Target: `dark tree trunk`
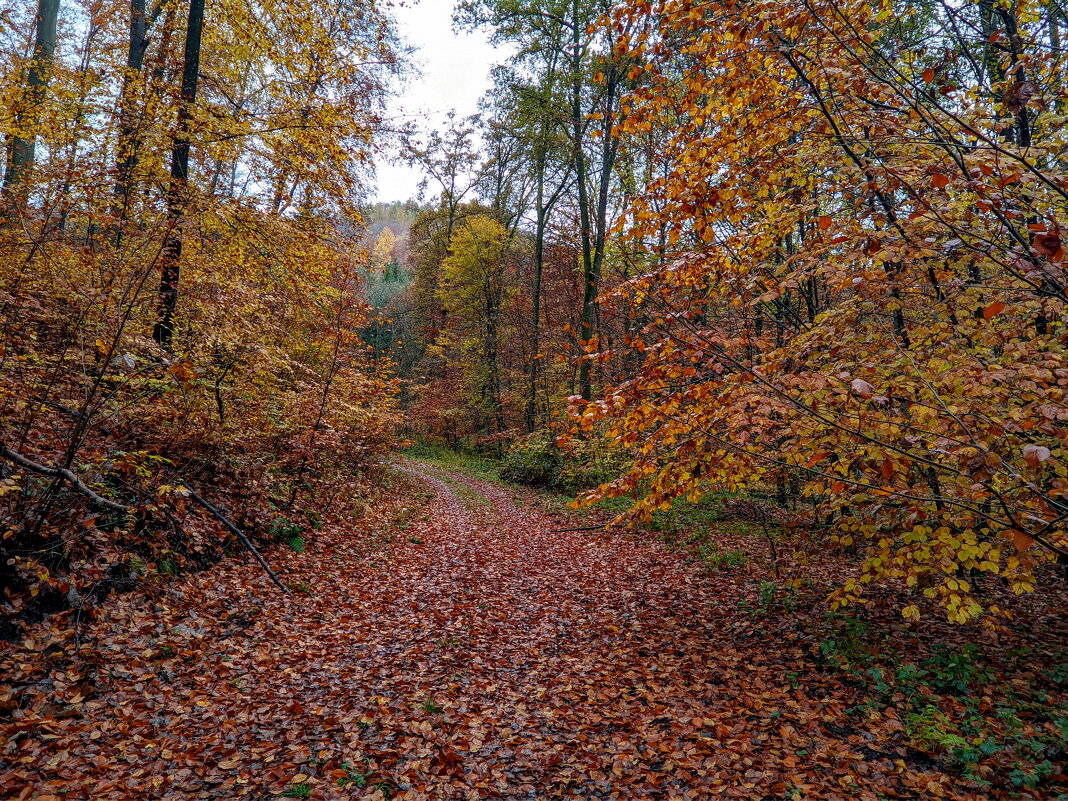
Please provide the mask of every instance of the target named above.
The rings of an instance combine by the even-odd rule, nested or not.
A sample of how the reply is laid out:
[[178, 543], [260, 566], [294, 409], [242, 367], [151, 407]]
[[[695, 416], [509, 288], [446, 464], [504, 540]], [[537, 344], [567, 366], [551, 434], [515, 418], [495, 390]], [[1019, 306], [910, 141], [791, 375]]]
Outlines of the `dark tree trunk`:
[[122, 227], [128, 212], [133, 174], [137, 167], [139, 144], [137, 137], [139, 122], [133, 110], [134, 101], [132, 96], [142, 69], [147, 48], [147, 25], [145, 0], [130, 0], [130, 17], [127, 62], [119, 101], [120, 109], [119, 135], [117, 151], [116, 183], [113, 190], [114, 198], [112, 213], [116, 220], [115, 245], [120, 243]]
[[39, 0], [36, 21], [36, 33], [32, 61], [28, 73], [26, 90], [16, 112], [16, 133], [12, 139], [4, 179], [5, 192], [17, 184], [24, 182], [27, 174], [33, 167], [35, 161], [37, 129], [41, 107], [45, 99], [50, 79], [56, 44], [59, 0]]
[[170, 347], [173, 337], [174, 316], [178, 297], [182, 243], [180, 224], [188, 198], [188, 174], [190, 147], [189, 132], [192, 106], [195, 102], [197, 89], [205, 0], [190, 0], [190, 7], [185, 47], [184, 64], [180, 103], [178, 111], [178, 127], [172, 151], [171, 178], [168, 194], [168, 215], [167, 236], [161, 254], [161, 280], [159, 290], [159, 317], [152, 336], [165, 350]]
[[[579, 208], [583, 287], [583, 299], [580, 317], [579, 340], [583, 345], [593, 336], [594, 306], [597, 293], [597, 281], [592, 251], [590, 214], [585, 155], [583, 145], [585, 116], [582, 112], [582, 55], [580, 33], [578, 0], [572, 0], [572, 97], [571, 120], [574, 143], [574, 154]], [[578, 372], [579, 390], [582, 397], [589, 401], [592, 397], [589, 361], [580, 355]]]

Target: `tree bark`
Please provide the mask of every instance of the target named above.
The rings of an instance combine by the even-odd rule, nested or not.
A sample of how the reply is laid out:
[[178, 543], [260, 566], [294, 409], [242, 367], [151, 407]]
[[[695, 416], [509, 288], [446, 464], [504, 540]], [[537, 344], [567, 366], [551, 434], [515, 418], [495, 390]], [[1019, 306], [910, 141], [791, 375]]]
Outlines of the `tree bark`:
[[148, 24], [145, 0], [130, 0], [130, 16], [127, 61], [119, 102], [120, 112], [116, 173], [116, 182], [113, 189], [114, 199], [112, 214], [116, 219], [115, 245], [120, 243], [123, 224], [128, 213], [133, 175], [139, 162], [137, 134], [139, 122], [133, 110], [133, 93], [142, 70], [147, 46], [147, 34]]
[[[597, 282], [592, 251], [590, 214], [585, 155], [583, 146], [584, 134], [582, 106], [582, 53], [580, 36], [578, 0], [572, 0], [572, 97], [571, 120], [574, 143], [574, 155], [578, 196], [583, 282], [583, 298], [580, 316], [579, 338], [581, 346], [590, 339], [593, 333], [594, 307], [597, 294]], [[590, 365], [583, 353], [580, 357], [578, 372], [579, 392], [584, 400], [592, 399], [592, 387], [590, 377]]]
[[16, 133], [12, 139], [3, 184], [5, 192], [24, 182], [35, 162], [37, 129], [41, 107], [45, 99], [50, 81], [56, 43], [59, 0], [39, 0], [36, 21], [36, 34], [32, 60], [29, 70], [26, 89], [16, 115]]
[[177, 305], [182, 245], [180, 225], [188, 199], [188, 174], [190, 147], [189, 130], [197, 90], [205, 0], [190, 0], [190, 6], [185, 47], [184, 64], [178, 119], [178, 127], [172, 151], [171, 178], [168, 194], [168, 215], [167, 236], [161, 254], [161, 280], [159, 290], [159, 316], [153, 332], [153, 339], [165, 349], [169, 349], [173, 339], [174, 316]]

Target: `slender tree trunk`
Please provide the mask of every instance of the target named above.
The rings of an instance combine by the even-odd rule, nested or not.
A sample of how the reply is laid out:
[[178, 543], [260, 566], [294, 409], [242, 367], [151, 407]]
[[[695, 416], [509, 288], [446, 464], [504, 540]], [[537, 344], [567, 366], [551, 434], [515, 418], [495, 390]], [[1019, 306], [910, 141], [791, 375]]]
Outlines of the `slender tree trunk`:
[[535, 163], [537, 187], [536, 192], [536, 226], [534, 248], [534, 271], [532, 291], [531, 344], [531, 355], [528, 367], [528, 381], [525, 420], [527, 433], [533, 433], [536, 427], [536, 408], [540, 339], [540, 310], [541, 292], [544, 258], [544, 242], [547, 216], [544, 201], [544, 181], [545, 159], [540, 154]]
[[484, 283], [483, 290], [486, 298], [485, 319], [485, 329], [486, 335], [485, 356], [489, 373], [487, 390], [492, 407], [494, 419], [498, 434], [506, 428], [501, 400], [501, 385], [498, 364], [498, 319], [500, 304], [498, 293], [500, 289], [499, 283], [495, 286], [493, 280], [488, 280]]
[[[574, 154], [578, 195], [583, 281], [583, 299], [581, 308], [579, 337], [581, 346], [588, 341], [593, 333], [597, 284], [592, 251], [590, 213], [585, 156], [583, 145], [584, 138], [582, 104], [582, 52], [581, 47], [578, 0], [572, 0], [572, 98], [571, 119], [574, 143]], [[578, 370], [579, 394], [586, 400], [592, 399], [592, 389], [590, 377], [590, 363], [582, 354], [580, 358]]]
[[168, 194], [168, 231], [161, 255], [161, 280], [159, 290], [159, 317], [152, 336], [163, 348], [169, 349], [173, 338], [174, 313], [177, 305], [182, 245], [180, 224], [188, 198], [188, 172], [190, 148], [189, 131], [192, 107], [195, 102], [198, 79], [205, 0], [190, 0], [190, 6], [185, 47], [184, 67], [178, 116], [178, 128], [172, 151], [171, 178]]
[[[587, 268], [584, 274], [584, 287], [582, 311], [580, 321], [583, 341], [588, 341], [597, 335], [599, 330], [597, 301], [607, 233], [607, 204], [618, 141], [611, 133], [614, 109], [614, 98], [618, 84], [614, 64], [609, 72], [605, 90], [605, 108], [597, 205], [592, 223], [592, 244], [589, 240], [591, 223], [589, 216], [588, 203], [584, 228], [584, 264]], [[583, 357], [579, 370], [580, 395], [586, 400], [592, 399], [591, 361]], [[580, 197], [585, 193], [580, 187]]]
[[59, 0], [39, 0], [36, 21], [36, 34], [32, 60], [29, 70], [26, 89], [16, 114], [16, 132], [12, 139], [3, 184], [5, 192], [25, 181], [35, 162], [37, 129], [41, 107], [45, 99], [50, 81], [56, 43]]
[[128, 213], [133, 174], [137, 167], [139, 158], [138, 153], [140, 143], [137, 138], [139, 122], [133, 110], [134, 102], [133, 95], [142, 71], [147, 47], [147, 25], [145, 0], [130, 0], [130, 16], [127, 61], [119, 100], [120, 114], [115, 185], [113, 189], [114, 198], [111, 215], [116, 219], [115, 245], [120, 245], [122, 228]]

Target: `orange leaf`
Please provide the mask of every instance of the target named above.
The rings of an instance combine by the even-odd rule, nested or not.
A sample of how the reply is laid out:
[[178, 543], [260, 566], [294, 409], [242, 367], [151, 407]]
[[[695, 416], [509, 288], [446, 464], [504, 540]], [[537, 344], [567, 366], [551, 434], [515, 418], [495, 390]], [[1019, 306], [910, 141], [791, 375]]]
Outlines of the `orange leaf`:
[[831, 218], [825, 215], [819, 217], [818, 222], [818, 226], [820, 230], [826, 230], [830, 227], [831, 223]]
[[933, 186], [939, 189], [944, 189], [949, 183], [949, 178], [946, 174], [936, 173], [932, 177], [932, 182]]
[[1013, 545], [1020, 554], [1026, 551], [1034, 541], [1032, 537], [1022, 531], [1014, 530], [1012, 533], [1012, 537]]
[[884, 479], [888, 480], [892, 477], [894, 470], [892, 461], [889, 458], [884, 460], [880, 467], [880, 471]]
[[983, 316], [985, 320], [989, 320], [1001, 312], [1006, 308], [1006, 303], [1002, 301], [997, 301], [987, 306], [983, 311]]
[[933, 68], [928, 67], [923, 71], [922, 76], [924, 82], [929, 84], [933, 82], [936, 76]]

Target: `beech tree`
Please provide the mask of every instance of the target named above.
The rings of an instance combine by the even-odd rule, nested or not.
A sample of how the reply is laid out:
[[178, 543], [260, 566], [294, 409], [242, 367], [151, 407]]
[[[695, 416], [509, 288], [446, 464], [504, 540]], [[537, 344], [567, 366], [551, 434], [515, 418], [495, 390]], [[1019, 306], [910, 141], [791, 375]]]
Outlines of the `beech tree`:
[[41, 110], [51, 78], [56, 45], [59, 0], [39, 0], [36, 12], [34, 45], [27, 71], [25, 87], [17, 103], [4, 177], [4, 191], [16, 184], [23, 183], [27, 172], [34, 167], [38, 129], [41, 123]]
[[[1061, 113], [1065, 65], [1056, 47], [1057, 25], [1043, 5], [1004, 7], [773, 0], [744, 8], [666, 0], [618, 10], [609, 27], [633, 32], [629, 51], [646, 82], [623, 98], [620, 126], [657, 144], [654, 156], [665, 168], [653, 174], [629, 209], [626, 236], [634, 243], [665, 243], [660, 262], [621, 289], [647, 319], [630, 344], [645, 357], [640, 371], [588, 405], [577, 397], [571, 408], [585, 426], [612, 420], [609, 436], [637, 454], [632, 469], [589, 497], [638, 493], [637, 515], [714, 487], [732, 489], [794, 481], [814, 504], [829, 543], [863, 548], [867, 559], [837, 595], [836, 604], [863, 602], [869, 583], [890, 582], [939, 601], [954, 622], [1002, 611], [977, 599], [973, 575], [999, 575], [1017, 592], [1033, 590], [1035, 565], [1068, 554], [1062, 432], [1064, 279], [1065, 178], [1060, 153], [1066, 133]], [[908, 602], [902, 613], [916, 618], [919, 606]]]

